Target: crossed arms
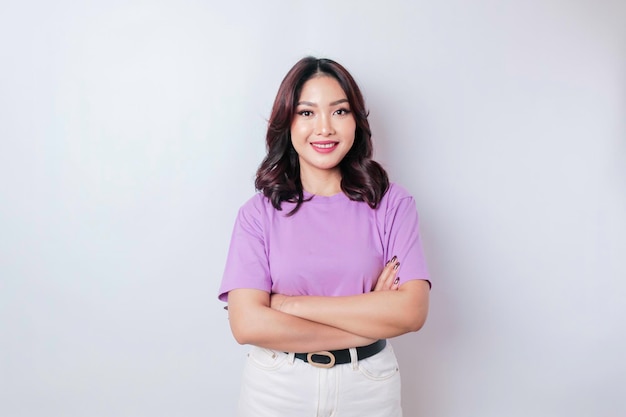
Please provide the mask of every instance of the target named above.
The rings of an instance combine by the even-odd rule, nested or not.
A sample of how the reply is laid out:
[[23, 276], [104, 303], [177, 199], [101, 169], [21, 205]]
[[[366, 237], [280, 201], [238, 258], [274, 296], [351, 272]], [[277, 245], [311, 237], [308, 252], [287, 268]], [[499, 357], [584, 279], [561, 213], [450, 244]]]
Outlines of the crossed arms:
[[228, 305], [230, 324], [235, 339], [241, 344], [250, 344], [267, 348], [292, 352], [311, 352], [323, 350], [332, 350], [367, 345], [378, 339], [387, 338], [418, 330], [422, 327], [427, 317], [430, 287], [427, 281], [420, 279], [410, 280], [400, 284], [396, 280], [395, 261], [387, 264], [382, 271], [372, 292], [357, 295], [336, 297], [312, 296], [288, 296], [252, 289], [236, 289], [229, 292]]

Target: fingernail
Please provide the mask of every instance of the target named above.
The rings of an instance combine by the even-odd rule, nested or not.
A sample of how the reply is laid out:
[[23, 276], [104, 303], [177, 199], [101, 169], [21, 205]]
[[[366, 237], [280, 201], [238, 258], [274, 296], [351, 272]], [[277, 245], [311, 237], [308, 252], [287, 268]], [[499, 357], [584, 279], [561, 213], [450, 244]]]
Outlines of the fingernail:
[[394, 285], [397, 285], [399, 283], [400, 277], [397, 277], [394, 281]]
[[397, 260], [397, 256], [394, 255], [390, 262], [395, 262]]
[[400, 265], [400, 262], [399, 262], [395, 264], [393, 268], [395, 270], [397, 270]]

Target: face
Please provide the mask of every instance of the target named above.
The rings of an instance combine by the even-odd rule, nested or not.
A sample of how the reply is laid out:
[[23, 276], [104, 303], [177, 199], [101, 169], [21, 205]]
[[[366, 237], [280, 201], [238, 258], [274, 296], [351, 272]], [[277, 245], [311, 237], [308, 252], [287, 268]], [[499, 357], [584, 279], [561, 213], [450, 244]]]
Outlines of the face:
[[291, 137], [292, 143], [299, 157], [301, 174], [303, 178], [310, 175], [325, 175], [329, 173], [338, 174], [339, 169], [338, 165], [351, 148], [355, 140], [356, 123], [348, 102], [347, 96], [336, 79], [329, 76], [317, 76], [307, 81], [303, 86], [297, 105], [295, 114], [291, 124]]

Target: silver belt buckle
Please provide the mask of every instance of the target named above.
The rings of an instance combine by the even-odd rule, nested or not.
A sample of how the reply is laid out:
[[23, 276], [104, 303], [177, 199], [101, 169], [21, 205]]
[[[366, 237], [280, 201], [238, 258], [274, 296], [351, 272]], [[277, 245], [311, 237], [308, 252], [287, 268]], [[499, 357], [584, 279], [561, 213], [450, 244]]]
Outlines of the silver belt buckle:
[[[335, 357], [331, 352], [327, 351], [319, 351], [317, 352], [312, 352], [307, 354], [307, 362], [313, 366], [315, 367], [322, 368], [330, 368], [334, 366], [335, 364]], [[324, 356], [328, 357], [330, 361], [329, 363], [324, 363], [314, 362], [312, 359], [313, 355]]]

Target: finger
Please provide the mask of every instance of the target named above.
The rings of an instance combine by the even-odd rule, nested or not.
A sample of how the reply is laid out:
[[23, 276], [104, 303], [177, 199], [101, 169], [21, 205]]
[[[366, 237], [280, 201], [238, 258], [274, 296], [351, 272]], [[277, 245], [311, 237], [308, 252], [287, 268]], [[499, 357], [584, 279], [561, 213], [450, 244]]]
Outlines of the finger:
[[394, 256], [386, 265], [378, 279], [375, 287], [373, 291], [388, 290], [392, 289], [393, 284], [396, 277], [397, 271], [400, 264], [397, 260], [397, 257]]
[[400, 265], [400, 263], [399, 262], [395, 262], [389, 266], [389, 270], [385, 278], [383, 283], [383, 287], [386, 289], [390, 289], [393, 285], [396, 278], [398, 269]]
[[377, 279], [376, 284], [374, 290], [375, 291], [383, 290], [389, 278], [393, 271], [393, 265], [391, 261], [388, 261]]
[[398, 290], [400, 285], [400, 277], [396, 277], [392, 285], [392, 290]]
[[393, 289], [394, 289], [394, 287], [397, 283], [397, 276], [398, 268], [400, 264], [396, 263], [392, 268], [392, 272], [391, 273], [385, 282], [384, 288], [388, 290]]

